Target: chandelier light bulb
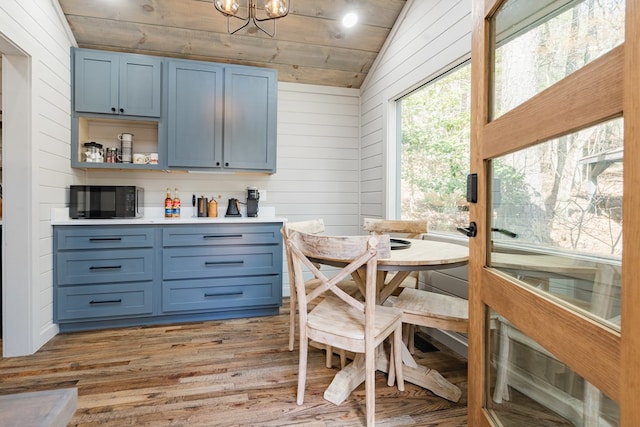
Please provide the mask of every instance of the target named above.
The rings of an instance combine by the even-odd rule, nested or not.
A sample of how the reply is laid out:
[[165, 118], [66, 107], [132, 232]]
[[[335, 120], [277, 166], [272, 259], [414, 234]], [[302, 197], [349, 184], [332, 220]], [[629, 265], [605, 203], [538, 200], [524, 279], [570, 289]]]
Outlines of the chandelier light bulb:
[[236, 14], [239, 8], [239, 4], [238, 0], [215, 0], [215, 5], [218, 10], [224, 14], [232, 16]]
[[288, 10], [287, 9], [287, 2], [280, 0], [266, 0], [264, 8], [266, 13], [269, 18], [278, 18], [283, 16], [287, 14]]

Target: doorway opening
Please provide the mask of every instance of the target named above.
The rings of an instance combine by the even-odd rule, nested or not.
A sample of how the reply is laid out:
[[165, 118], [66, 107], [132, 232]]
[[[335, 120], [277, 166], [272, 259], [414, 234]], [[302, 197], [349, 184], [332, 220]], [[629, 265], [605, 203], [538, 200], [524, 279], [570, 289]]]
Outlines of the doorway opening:
[[33, 246], [32, 241], [37, 224], [33, 225], [32, 190], [32, 153], [31, 117], [32, 69], [30, 56], [15, 43], [0, 34], [0, 50], [2, 61], [2, 92], [2, 198], [3, 202], [2, 233], [0, 238], [2, 265], [1, 273], [2, 311], [2, 357], [7, 357], [31, 354], [35, 349], [35, 339], [38, 333], [34, 320], [34, 303], [37, 307], [37, 292], [33, 289], [34, 265], [32, 252]]

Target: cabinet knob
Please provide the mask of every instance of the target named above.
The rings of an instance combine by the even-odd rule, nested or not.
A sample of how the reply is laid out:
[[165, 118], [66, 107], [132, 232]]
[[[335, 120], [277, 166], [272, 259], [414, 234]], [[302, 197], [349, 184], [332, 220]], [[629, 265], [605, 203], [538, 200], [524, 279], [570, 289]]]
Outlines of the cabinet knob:
[[124, 113], [124, 109], [122, 108], [121, 107], [119, 111], [121, 112], [119, 113]]
[[111, 110], [112, 112], [116, 112], [116, 108], [114, 107], [112, 107]]
[[225, 167], [228, 167], [229, 165], [229, 164], [227, 161], [225, 164]]
[[220, 162], [218, 162], [220, 161], [216, 162], [216, 166], [220, 166]]

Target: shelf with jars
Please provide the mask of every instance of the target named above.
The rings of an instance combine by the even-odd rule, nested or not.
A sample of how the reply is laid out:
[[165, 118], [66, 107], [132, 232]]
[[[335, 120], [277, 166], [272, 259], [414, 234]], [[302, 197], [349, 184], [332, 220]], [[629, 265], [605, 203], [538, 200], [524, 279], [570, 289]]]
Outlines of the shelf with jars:
[[72, 134], [77, 136], [72, 143], [72, 166], [81, 168], [162, 170], [166, 170], [166, 158], [159, 143], [162, 133], [162, 127], [159, 120], [129, 120], [120, 118], [116, 119], [88, 116], [77, 116], [73, 122], [74, 129]]

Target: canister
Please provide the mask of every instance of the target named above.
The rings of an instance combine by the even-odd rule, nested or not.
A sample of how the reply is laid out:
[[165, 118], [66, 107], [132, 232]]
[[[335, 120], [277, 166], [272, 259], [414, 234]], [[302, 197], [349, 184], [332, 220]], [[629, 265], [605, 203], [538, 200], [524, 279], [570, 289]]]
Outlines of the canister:
[[209, 201], [208, 208], [208, 217], [217, 217], [218, 215], [218, 208], [216, 200], [212, 197], [213, 198]]
[[197, 201], [197, 216], [200, 217], [207, 217], [208, 215], [208, 199], [203, 196], [201, 196]]

